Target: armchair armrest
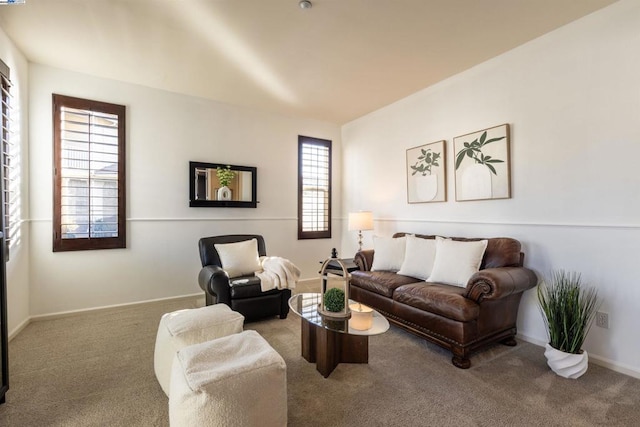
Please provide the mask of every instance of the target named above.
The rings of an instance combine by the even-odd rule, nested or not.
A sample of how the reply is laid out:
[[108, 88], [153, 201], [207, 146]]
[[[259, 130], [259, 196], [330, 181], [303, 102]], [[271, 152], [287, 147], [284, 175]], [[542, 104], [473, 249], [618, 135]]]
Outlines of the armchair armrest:
[[367, 250], [362, 250], [357, 252], [354, 257], [354, 263], [358, 266], [359, 270], [366, 271], [370, 271], [373, 262], [374, 252], [372, 248]]
[[227, 272], [218, 266], [212, 265], [206, 265], [200, 271], [198, 277], [198, 282], [202, 290], [214, 298], [216, 303], [224, 303], [230, 306], [231, 304], [231, 296], [229, 282], [229, 278]]
[[524, 267], [501, 267], [481, 270], [476, 273], [470, 278], [466, 288], [467, 290], [465, 297], [473, 300], [478, 303], [485, 299], [490, 300], [495, 300], [506, 297], [513, 294], [520, 293], [536, 286], [538, 282], [538, 278], [532, 270]]

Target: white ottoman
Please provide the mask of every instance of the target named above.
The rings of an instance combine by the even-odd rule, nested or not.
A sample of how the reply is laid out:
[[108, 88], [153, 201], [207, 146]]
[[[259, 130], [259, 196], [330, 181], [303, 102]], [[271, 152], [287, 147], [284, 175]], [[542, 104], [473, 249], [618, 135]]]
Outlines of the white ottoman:
[[165, 394], [169, 395], [172, 362], [177, 351], [187, 346], [241, 332], [243, 328], [244, 317], [239, 313], [233, 311], [224, 303], [195, 309], [186, 309], [164, 314], [161, 319], [159, 324], [155, 346], [154, 361], [154, 368], [156, 376]]
[[237, 426], [250, 427], [257, 426], [266, 427], [287, 426], [286, 365], [281, 356], [255, 331], [249, 330], [240, 333], [184, 348], [177, 353], [172, 367], [171, 388], [169, 399], [169, 411], [170, 425], [177, 427]]

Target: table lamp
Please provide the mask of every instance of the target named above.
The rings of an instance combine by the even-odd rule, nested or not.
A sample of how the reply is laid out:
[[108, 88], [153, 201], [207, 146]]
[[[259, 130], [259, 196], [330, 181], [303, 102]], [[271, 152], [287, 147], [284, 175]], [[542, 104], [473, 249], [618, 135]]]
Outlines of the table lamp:
[[361, 211], [357, 212], [349, 213], [348, 220], [348, 230], [353, 231], [358, 230], [358, 240], [359, 250], [362, 251], [362, 230], [373, 230], [373, 217], [372, 212], [368, 211]]

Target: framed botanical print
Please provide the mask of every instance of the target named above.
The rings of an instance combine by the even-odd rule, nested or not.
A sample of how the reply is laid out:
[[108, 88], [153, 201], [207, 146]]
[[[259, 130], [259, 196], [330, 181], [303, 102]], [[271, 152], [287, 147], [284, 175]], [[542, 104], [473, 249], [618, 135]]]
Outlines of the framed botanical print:
[[408, 203], [440, 202], [446, 201], [446, 178], [445, 155], [445, 140], [440, 141], [408, 149], [406, 153], [407, 187], [407, 199]]
[[496, 199], [511, 198], [510, 171], [509, 124], [498, 126], [464, 135], [454, 138], [455, 170], [455, 185], [456, 201]]

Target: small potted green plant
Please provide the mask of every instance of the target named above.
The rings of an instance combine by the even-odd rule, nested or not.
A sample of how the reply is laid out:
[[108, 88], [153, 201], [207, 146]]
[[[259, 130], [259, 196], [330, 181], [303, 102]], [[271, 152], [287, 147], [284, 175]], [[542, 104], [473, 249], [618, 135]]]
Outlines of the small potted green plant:
[[231, 200], [232, 195], [231, 191], [228, 186], [235, 176], [236, 172], [231, 169], [230, 165], [226, 165], [228, 166], [225, 168], [220, 167], [216, 169], [216, 175], [219, 181], [221, 187], [217, 191], [217, 200]]
[[588, 365], [588, 354], [582, 347], [596, 313], [600, 305], [596, 289], [591, 287], [584, 287], [579, 273], [560, 270], [552, 273], [549, 278], [538, 286], [537, 293], [539, 306], [548, 330], [549, 342], [546, 346], [545, 354], [549, 367], [559, 375], [568, 378], [577, 378], [586, 372]]
[[227, 187], [231, 181], [235, 176], [235, 171], [231, 170], [231, 168], [228, 164], [225, 168], [217, 168], [216, 171], [216, 175], [222, 187]]
[[324, 295], [324, 304], [327, 311], [334, 312], [338, 312], [342, 311], [345, 307], [345, 294], [343, 290], [338, 288], [330, 288]]

